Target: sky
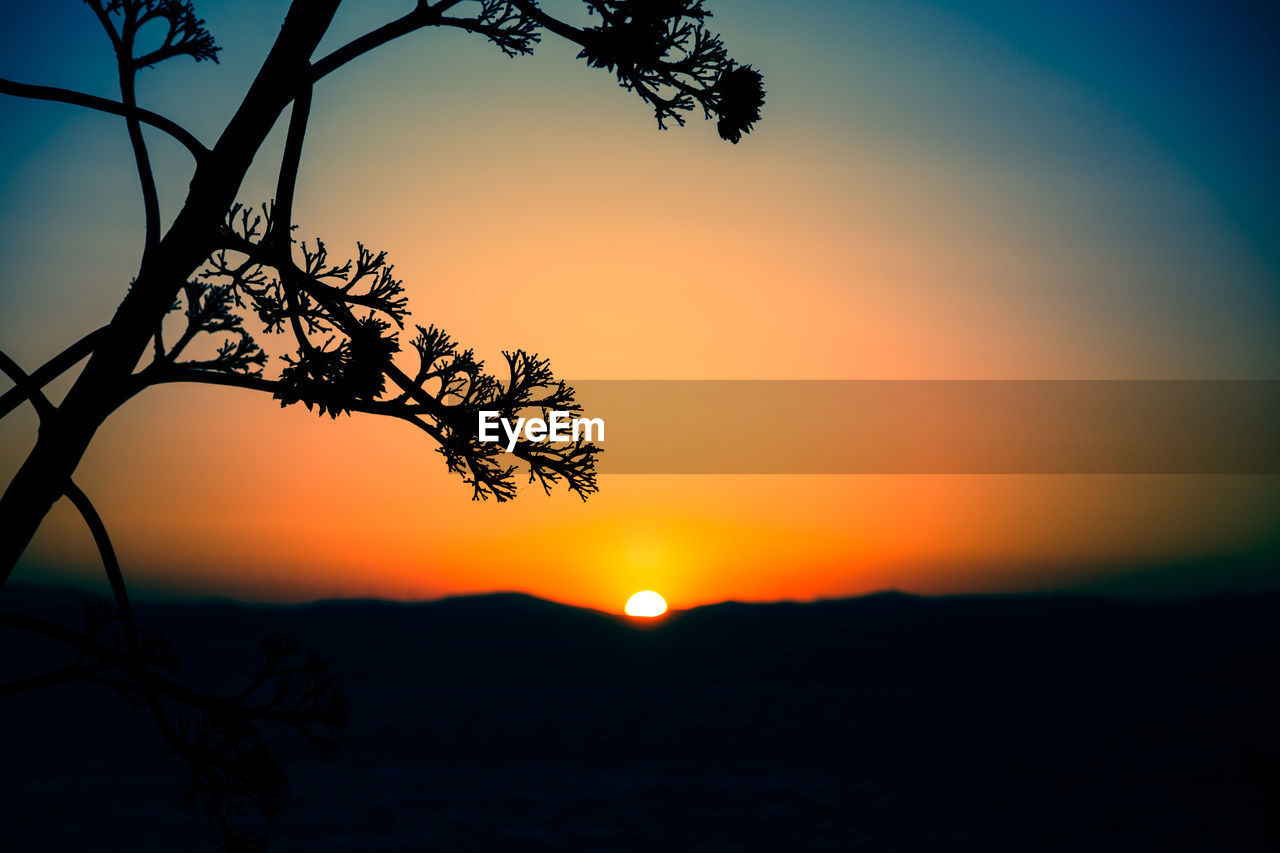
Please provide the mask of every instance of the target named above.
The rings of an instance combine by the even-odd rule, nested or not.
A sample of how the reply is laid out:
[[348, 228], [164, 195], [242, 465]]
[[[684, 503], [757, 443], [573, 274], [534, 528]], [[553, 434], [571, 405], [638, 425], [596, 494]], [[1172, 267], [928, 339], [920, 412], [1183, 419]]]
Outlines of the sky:
[[[763, 70], [768, 97], [757, 131], [732, 147], [702, 120], [659, 132], [648, 108], [550, 34], [534, 56], [508, 60], [476, 36], [427, 30], [402, 39], [326, 78], [316, 93], [295, 208], [300, 233], [352, 251], [357, 240], [386, 251], [407, 284], [415, 322], [439, 324], [486, 359], [515, 346], [543, 353], [567, 379], [1280, 379], [1280, 57], [1272, 50], [1280, 15], [1271, 3], [710, 1], [731, 55]], [[1280, 486], [1272, 476], [606, 476], [590, 501], [528, 488], [513, 504], [476, 503], [416, 430], [367, 416], [326, 421], [245, 390], [166, 386], [136, 397], [104, 425], [76, 477], [100, 508], [135, 588], [281, 602], [347, 595], [408, 599], [505, 589], [616, 611], [635, 589], [656, 588], [677, 608], [715, 601], [843, 596], [890, 588], [923, 593], [997, 592], [1085, 587], [1163, 594], [1275, 585], [1280, 541]], [[30, 368], [109, 318], [136, 269], [143, 217], [123, 122], [64, 105], [0, 99], [0, 346]], [[267, 51], [287, 3], [205, 1], [196, 4], [222, 49], [219, 65], [174, 61], [143, 74], [139, 99], [212, 142]], [[115, 96], [110, 48], [81, 2], [4, 5], [0, 76]], [[17, 578], [79, 580], [98, 575], [92, 544], [70, 507], [59, 504], [28, 551]], [[177, 212], [190, 174], [187, 153], [158, 133], [149, 134], [166, 220]], [[347, 3], [320, 53], [403, 13], [411, 3]], [[34, 439], [34, 417], [26, 410], [0, 423], [0, 474], [8, 478]], [[277, 128], [239, 194], [253, 204], [269, 198], [281, 141]], [[572, 16], [580, 4], [559, 0], [544, 5]]]

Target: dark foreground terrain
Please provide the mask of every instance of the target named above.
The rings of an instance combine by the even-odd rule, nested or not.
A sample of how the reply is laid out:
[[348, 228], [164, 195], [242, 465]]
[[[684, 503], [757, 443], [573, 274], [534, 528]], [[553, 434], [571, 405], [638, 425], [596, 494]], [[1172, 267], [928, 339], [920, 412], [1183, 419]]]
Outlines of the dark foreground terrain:
[[[416, 605], [346, 602], [286, 608], [209, 603], [142, 606], [140, 619], [168, 635], [184, 656], [183, 678], [196, 684], [238, 679], [257, 665], [256, 636], [279, 630], [330, 657], [348, 695], [353, 720], [341, 755], [320, 760], [283, 733], [273, 738], [294, 788], [283, 814], [268, 826], [274, 851], [515, 850], [1152, 851], [1261, 851], [1269, 849], [1264, 791], [1245, 770], [1241, 751], [1280, 748], [1280, 598], [1268, 596], [1147, 605], [1068, 597], [922, 599], [896, 595], [805, 605], [719, 605], [675, 615], [644, 631], [611, 617], [511, 594]], [[148, 717], [101, 687], [73, 685], [0, 700], [0, 851], [212, 851], [210, 828], [199, 813], [179, 811], [182, 764], [167, 754]], [[72, 593], [4, 589], [0, 607], [77, 620]], [[38, 660], [57, 665], [46, 645], [0, 631], [0, 679], [23, 674]]]

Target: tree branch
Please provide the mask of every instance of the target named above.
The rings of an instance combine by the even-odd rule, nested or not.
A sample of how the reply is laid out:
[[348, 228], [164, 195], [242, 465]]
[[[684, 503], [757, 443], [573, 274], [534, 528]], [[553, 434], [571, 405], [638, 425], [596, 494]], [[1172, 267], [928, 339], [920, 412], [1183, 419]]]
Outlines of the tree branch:
[[554, 34], [585, 47], [587, 39], [586, 33], [582, 30], [572, 26], [544, 12], [537, 4], [536, 0], [510, 0], [510, 4], [536, 23]]
[[[118, 560], [104, 524], [89, 498], [72, 480], [68, 479], [62, 490], [83, 517], [99, 550], [124, 627], [131, 652], [136, 647], [136, 629], [131, 606]], [[49, 425], [49, 421], [56, 416], [57, 412], [39, 387], [32, 382], [30, 376], [6, 353], [0, 350], [0, 369], [7, 374], [37, 410], [43, 427]]]
[[[160, 214], [157, 188], [138, 114], [135, 83], [137, 68], [132, 65], [131, 53], [123, 52], [118, 55], [119, 81], [127, 128], [139, 178], [144, 207], [145, 228], [143, 262], [151, 255], [160, 240]], [[132, 48], [132, 31], [124, 42], [129, 52]]]
[[[87, 335], [51, 359], [27, 377], [29, 385], [40, 389], [91, 353], [108, 328], [104, 326]], [[29, 399], [29, 392], [20, 387], [16, 386], [0, 396], [0, 419], [6, 416], [25, 400]]]
[[[0, 78], [0, 93], [20, 97], [66, 103], [122, 117], [128, 115], [128, 108], [122, 103], [106, 98], [61, 88], [28, 84]], [[152, 126], [168, 134], [185, 147], [198, 162], [209, 150], [191, 133], [171, 119], [148, 110], [139, 108], [135, 111], [139, 121]]]
[[271, 231], [266, 237], [270, 247], [286, 258], [291, 258], [291, 235], [293, 223], [292, 211], [303, 146], [312, 99], [313, 84], [308, 72], [304, 70], [303, 79], [292, 106], [277, 184]]
[[348, 62], [401, 36], [437, 22], [443, 9], [456, 4], [457, 0], [438, 3], [434, 6], [421, 2], [413, 11], [362, 36], [335, 50], [312, 65], [310, 78], [312, 82], [320, 79]]
[[[184, 368], [180, 364], [153, 371], [149, 370], [139, 375], [140, 384], [137, 390], [153, 385], [187, 382], [237, 388], [265, 392], [274, 396], [280, 389], [280, 383], [257, 375], [230, 373], [218, 371]], [[432, 436], [437, 441], [443, 441], [443, 435], [439, 429], [421, 420], [418, 415], [427, 413], [421, 408], [411, 407], [395, 401], [376, 401], [353, 401], [350, 407], [351, 411], [369, 414], [395, 417], [408, 422]], [[442, 408], [438, 402], [428, 396], [432, 412], [439, 412]], [[401, 373], [406, 382], [409, 378]]]
[[48, 419], [56, 415], [56, 410], [41, 390], [31, 380], [30, 376], [6, 353], [0, 350], [0, 370], [9, 376], [16, 386], [14, 390], [20, 392], [23, 397], [31, 402], [41, 420], [43, 427]]
[[120, 616], [125, 628], [125, 635], [131, 651], [136, 650], [137, 642], [137, 629], [126, 587], [117, 557], [102, 519], [85, 493], [72, 481], [68, 481], [64, 493], [81, 514], [92, 535], [101, 557]]
[[138, 376], [139, 382], [138, 391], [153, 385], [187, 382], [241, 388], [274, 394], [279, 384], [274, 380], [267, 379], [259, 375], [244, 374], [219, 371], [184, 368], [179, 364], [158, 369], [145, 371]]

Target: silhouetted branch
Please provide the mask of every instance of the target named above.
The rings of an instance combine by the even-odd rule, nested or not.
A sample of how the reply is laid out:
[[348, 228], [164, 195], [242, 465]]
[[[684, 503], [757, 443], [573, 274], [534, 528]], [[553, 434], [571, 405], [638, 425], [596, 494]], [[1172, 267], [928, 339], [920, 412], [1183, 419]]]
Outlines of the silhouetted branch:
[[[73, 481], [68, 480], [63, 487], [63, 491], [85, 520], [101, 556], [117, 606], [126, 630], [131, 651], [135, 645], [136, 633], [131, 606], [115, 552], [104, 524], [89, 498]], [[17, 389], [23, 393], [35, 408], [44, 426], [48, 424], [58, 413], [39, 387], [33, 383], [30, 376], [6, 353], [0, 350], [0, 369], [14, 381]]]
[[185, 382], [240, 388], [275, 394], [280, 388], [278, 381], [267, 379], [259, 375], [250, 375], [181, 366], [171, 366], [147, 371], [140, 375], [138, 390], [151, 385]]
[[[266, 357], [243, 324], [243, 319], [237, 311], [237, 298], [230, 285], [209, 283], [201, 281], [189, 281], [184, 285], [181, 298], [175, 306], [184, 312], [186, 323], [183, 331], [171, 348], [165, 347], [161, 325], [155, 331], [155, 356], [152, 364], [145, 373], [167, 366], [182, 366], [187, 368], [217, 370], [253, 375], [260, 372]], [[211, 358], [178, 360], [192, 342], [202, 334], [217, 338], [216, 350]]]
[[[133, 69], [148, 67], [177, 56], [188, 56], [197, 62], [208, 60], [216, 61], [219, 48], [201, 20], [195, 14], [191, 0], [85, 0], [108, 36], [122, 63]], [[137, 33], [151, 23], [158, 23], [166, 29], [159, 46], [144, 55], [135, 55], [133, 50]]]
[[[121, 101], [143, 196], [145, 223], [144, 260], [160, 241], [160, 211], [153, 170], [143, 135], [136, 97], [136, 77], [138, 70], [177, 56], [189, 56], [197, 62], [210, 59], [216, 62], [218, 49], [202, 20], [196, 17], [190, 0], [85, 0], [110, 38], [116, 55]], [[140, 30], [157, 23], [166, 28], [160, 47], [140, 56], [134, 52], [136, 38]]]
[[699, 106], [707, 118], [717, 117], [717, 129], [723, 139], [735, 143], [751, 131], [761, 112], [765, 96], [759, 71], [730, 59], [720, 38], [703, 26], [711, 14], [700, 0], [672, 0], [663, 3], [634, 0], [583, 0], [590, 15], [600, 18], [600, 25], [580, 29], [555, 18], [540, 8], [535, 0], [509, 0], [509, 4], [538, 25], [581, 46], [579, 56], [590, 66], [614, 71], [621, 87], [636, 93], [653, 107], [660, 128], [670, 119], [683, 126], [685, 113]]
[[[122, 103], [105, 98], [62, 88], [27, 84], [0, 78], [0, 93], [20, 97], [66, 103], [118, 116], [126, 116], [129, 111]], [[209, 150], [194, 135], [169, 118], [145, 109], [137, 108], [136, 113], [139, 120], [168, 134], [184, 146], [197, 161]]]
[[[582, 47], [579, 55], [588, 65], [613, 71], [622, 87], [636, 93], [653, 107], [660, 128], [671, 120], [682, 126], [687, 112], [700, 107], [707, 118], [716, 118], [720, 137], [736, 144], [760, 118], [765, 95], [759, 71], [730, 59], [719, 36], [706, 29], [705, 22], [711, 17], [702, 0], [671, 0], [663, 3], [634, 0], [583, 0], [589, 15], [599, 18], [598, 26], [577, 27], [548, 13], [534, 0], [450, 0], [432, 5], [421, 1], [413, 11], [339, 48], [313, 65], [311, 80], [316, 81], [355, 58], [394, 39], [428, 26], [454, 27], [485, 36], [509, 57], [531, 53], [543, 28]], [[479, 6], [474, 17], [444, 16], [444, 10], [463, 5]]]
[[[509, 351], [495, 373], [435, 326], [418, 326], [410, 347], [401, 349], [409, 311], [405, 288], [384, 253], [359, 244], [349, 260], [331, 260], [324, 242], [294, 240], [294, 199], [314, 82], [381, 45], [428, 25], [460, 29], [485, 37], [510, 57], [532, 52], [544, 29], [575, 42], [588, 65], [608, 70], [653, 108], [660, 128], [698, 108], [716, 120], [721, 136], [736, 143], [759, 117], [764, 94], [759, 73], [728, 58], [719, 37], [707, 30], [703, 0], [583, 0], [590, 25], [575, 26], [546, 13], [534, 0], [418, 0], [412, 11], [312, 62], [339, 0], [292, 0], [274, 45], [216, 145], [208, 149], [177, 123], [137, 106], [137, 71], [179, 56], [216, 61], [218, 47], [188, 0], [86, 0], [113, 45], [122, 101], [0, 79], [0, 94], [68, 103], [125, 117], [143, 196], [147, 237], [138, 276], [108, 328], [83, 339], [29, 376], [0, 352], [0, 365], [18, 386], [0, 397], [0, 416], [29, 399], [43, 422], [35, 448], [0, 498], [0, 585], [7, 578], [50, 507], [64, 493], [82, 514], [101, 553], [116, 605], [85, 606], [83, 632], [13, 614], [0, 614], [0, 627], [22, 627], [67, 645], [77, 656], [67, 667], [0, 686], [0, 694], [80, 680], [101, 684], [148, 708], [165, 740], [190, 769], [189, 801], [204, 808], [229, 849], [251, 849], [260, 841], [235, 830], [234, 819], [247, 805], [274, 814], [286, 789], [282, 772], [262, 742], [260, 725], [287, 725], [323, 751], [333, 748], [346, 717], [344, 700], [324, 662], [280, 637], [262, 640], [263, 666], [241, 689], [227, 696], [206, 695], [175, 682], [179, 659], [164, 637], [139, 630], [106, 525], [71, 477], [98, 427], [127, 397], [151, 385], [188, 380], [270, 393], [282, 406], [300, 402], [322, 415], [359, 412], [402, 419], [432, 438], [448, 467], [472, 487], [475, 499], [515, 497], [517, 464], [547, 491], [560, 482], [584, 499], [596, 490], [596, 446], [588, 442], [516, 442], [508, 458], [502, 443], [478, 441], [478, 412], [490, 411], [507, 420], [549, 411], [582, 412], [573, 392], [537, 353]], [[159, 128], [183, 144], [198, 161], [184, 206], [162, 239], [159, 198], [142, 124]], [[292, 107], [274, 202], [251, 210], [231, 201], [268, 134], [290, 102]], [[88, 354], [91, 358], [58, 409], [40, 389]], [[267, 355], [257, 342], [257, 320], [264, 334], [284, 337], [278, 375], [265, 376]], [[137, 368], [149, 348], [152, 361]]]
[[144, 239], [144, 258], [153, 250], [160, 238], [160, 216], [158, 195], [153, 172], [137, 112], [136, 96], [134, 80], [135, 69], [122, 66], [120, 80], [123, 103], [126, 109], [125, 115], [127, 128], [139, 178], [144, 205], [145, 234]]
[[444, 17], [444, 12], [469, 0], [445, 0], [432, 4], [420, 1], [413, 11], [370, 32], [341, 47], [314, 63], [311, 72], [311, 81], [317, 81], [350, 61], [395, 39], [429, 26], [445, 26], [463, 29], [486, 36], [509, 56], [529, 53], [538, 40], [536, 27], [531, 19], [506, 0], [470, 0], [479, 4], [478, 14], [472, 18]]
[[312, 65], [310, 77], [312, 82], [317, 81], [348, 62], [397, 38], [438, 22], [441, 7], [456, 5], [457, 0], [453, 2], [443, 2], [434, 5], [420, 1], [413, 11], [362, 36], [335, 50]]
[[481, 0], [478, 14], [471, 18], [440, 17], [439, 25], [458, 28], [485, 36], [508, 57], [530, 54], [540, 39], [537, 23], [514, 4], [503, 0]]
[[0, 350], [0, 371], [8, 375], [15, 385], [14, 391], [18, 392], [22, 397], [31, 402], [42, 422], [47, 422], [52, 416], [56, 415], [56, 410], [49, 401], [39, 386], [32, 382], [31, 377], [6, 353]]
[[305, 74], [292, 104], [272, 212], [271, 230], [266, 235], [270, 250], [287, 255], [290, 251], [293, 222], [293, 201], [301, 161], [302, 149], [311, 108], [313, 87], [311, 80]]
[[[142, 56], [132, 57], [136, 68], [149, 67], [167, 59], [179, 56], [189, 56], [197, 62], [207, 60], [217, 61], [218, 48], [212, 36], [204, 27], [204, 21], [196, 17], [192, 4], [187, 0], [142, 0], [135, 4], [139, 9], [134, 25], [135, 30], [153, 21], [162, 21], [167, 29], [161, 45]], [[126, 8], [131, 4], [126, 0], [117, 0], [116, 5]]]
[[[347, 722], [344, 698], [324, 661], [310, 653], [299, 664], [286, 664], [287, 659], [303, 655], [297, 644], [275, 635], [263, 639], [264, 666], [245, 688], [226, 698], [189, 689], [167, 677], [177, 671], [178, 660], [170, 644], [157, 634], [140, 634], [116, 554], [101, 518], [88, 496], [70, 479], [62, 490], [85, 520], [101, 556], [116, 605], [111, 614], [93, 606], [85, 609], [86, 632], [78, 633], [55, 623], [23, 614], [0, 613], [0, 627], [20, 628], [56, 640], [80, 652], [74, 662], [58, 670], [0, 684], [0, 696], [80, 681], [98, 683], [122, 693], [134, 703], [148, 707], [165, 741], [188, 765], [191, 776], [188, 800], [200, 803], [219, 828], [226, 846], [250, 849], [256, 840], [237, 831], [228, 820], [242, 811], [237, 801], [246, 799], [267, 816], [277, 812], [287, 787], [280, 766], [268, 754], [256, 721], [274, 722], [292, 728], [323, 753], [339, 748], [338, 732]], [[1, 350], [0, 366], [48, 424], [57, 411], [23, 369]], [[162, 696], [201, 713], [197, 721], [180, 717], [176, 724], [159, 700]], [[95, 639], [113, 619], [120, 622], [124, 639], [109, 646]], [[97, 660], [97, 664], [85, 665], [86, 656]]]
[[[28, 376], [28, 383], [36, 388], [41, 388], [59, 376], [91, 352], [107, 331], [107, 327], [101, 327], [82, 338], [54, 357]], [[16, 386], [0, 396], [0, 419], [6, 416], [28, 398], [28, 393]]]
[[126, 638], [132, 651], [136, 647], [137, 631], [132, 608], [118, 560], [104, 523], [89, 498], [73, 481], [68, 481], [64, 493], [80, 513], [90, 531], [103, 563], [121, 620], [125, 628]]
[[[301, 243], [301, 266], [291, 259], [290, 188], [295, 180], [307, 118], [305, 93], [291, 118], [278, 189], [285, 201], [256, 208], [236, 204], [227, 215], [216, 250], [198, 274], [199, 284], [220, 297], [217, 322], [191, 323], [173, 348], [138, 375], [134, 392], [153, 384], [188, 381], [269, 392], [284, 405], [300, 402], [323, 415], [357, 412], [394, 417], [407, 422], [436, 439], [448, 469], [472, 486], [475, 499], [494, 497], [503, 502], [515, 496], [515, 468], [502, 460], [502, 446], [477, 440], [478, 412], [491, 409], [514, 421], [522, 410], [581, 411], [569, 387], [555, 379], [545, 359], [519, 351], [504, 353], [508, 375], [505, 382], [487, 374], [471, 350], [460, 350], [448, 335], [434, 328], [420, 327], [412, 346], [419, 359], [414, 375], [407, 374], [393, 360], [401, 348], [398, 334], [408, 311], [403, 287], [385, 256], [358, 243], [355, 259], [331, 262], [325, 242]], [[590, 443], [538, 445], [520, 441], [511, 454], [529, 468], [529, 480], [547, 488], [561, 481], [583, 498], [596, 491], [595, 459], [600, 450]], [[268, 334], [292, 333], [295, 351], [281, 356], [285, 363], [277, 379], [259, 375], [262, 353], [232, 313], [231, 305], [255, 312]], [[236, 333], [244, 351], [254, 353], [254, 363], [177, 361], [176, 355], [198, 331]]]
[[[84, 518], [102, 558], [120, 617], [125, 627], [129, 650], [136, 651], [136, 630], [131, 607], [118, 561], [103, 522], [87, 496], [73, 481], [69, 480], [63, 485], [63, 491]], [[18, 388], [33, 405], [42, 421], [42, 426], [49, 426], [58, 413], [38, 386], [34, 384], [28, 374], [4, 352], [0, 350], [0, 370], [8, 374]]]

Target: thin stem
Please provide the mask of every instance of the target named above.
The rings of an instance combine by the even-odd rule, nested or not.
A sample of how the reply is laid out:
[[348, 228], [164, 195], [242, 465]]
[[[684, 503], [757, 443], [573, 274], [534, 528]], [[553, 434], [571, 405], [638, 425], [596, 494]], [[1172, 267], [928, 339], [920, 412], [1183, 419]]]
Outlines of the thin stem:
[[32, 382], [31, 377], [6, 353], [0, 350], [0, 372], [6, 373], [15, 384], [15, 391], [19, 392], [21, 396], [31, 402], [41, 420], [42, 426], [48, 425], [49, 421], [56, 415], [56, 410], [39, 387]]
[[[145, 230], [143, 262], [151, 255], [160, 239], [160, 215], [157, 189], [138, 114], [135, 84], [136, 70], [128, 53], [121, 53], [118, 57], [120, 87], [129, 137], [138, 173], [144, 205]], [[131, 49], [132, 40], [130, 32], [130, 37], [124, 43]]]
[[[113, 115], [126, 116], [130, 110], [123, 104], [110, 99], [62, 88], [21, 83], [0, 77], [0, 93], [17, 97], [66, 103]], [[138, 108], [134, 111], [138, 120], [166, 133], [184, 146], [198, 162], [208, 152], [208, 148], [190, 132], [169, 118], [145, 109]]]
[[[85, 520], [101, 556], [120, 615], [126, 629], [126, 635], [131, 652], [136, 648], [136, 629], [131, 606], [117, 557], [104, 524], [89, 498], [72, 480], [68, 479], [62, 490]], [[9, 375], [37, 411], [43, 427], [50, 426], [57, 413], [41, 389], [32, 382], [30, 376], [6, 353], [0, 350], [0, 370]]]
[[[149, 370], [139, 375], [140, 384], [134, 393], [152, 385], [187, 382], [239, 388], [264, 392], [274, 395], [280, 388], [279, 382], [255, 375], [241, 374], [185, 368], [181, 364], [154, 371]], [[403, 420], [426, 432], [438, 441], [443, 440], [443, 434], [438, 428], [422, 421], [417, 416], [421, 414], [430, 414], [435, 418], [443, 409], [442, 405], [428, 395], [426, 399], [431, 402], [431, 412], [419, 410], [389, 401], [352, 401], [349, 407], [351, 411], [366, 414], [389, 416]], [[401, 377], [408, 381], [408, 377], [401, 373]]]
[[277, 184], [272, 223], [272, 233], [267, 237], [274, 249], [287, 259], [291, 257], [291, 233], [293, 222], [293, 206], [304, 141], [312, 99], [313, 85], [309, 75], [304, 73], [302, 83], [291, 108], [290, 117]]
[[160, 369], [144, 371], [138, 378], [142, 380], [138, 390], [153, 385], [187, 382], [241, 388], [274, 394], [280, 388], [277, 382], [257, 375], [241, 374], [185, 368], [180, 365], [174, 365]]
[[580, 45], [585, 45], [587, 38], [586, 33], [582, 30], [565, 23], [541, 10], [534, 0], [510, 0], [511, 5], [518, 9], [536, 23], [553, 33]]
[[[85, 336], [27, 376], [28, 385], [38, 388], [42, 388], [92, 352], [108, 329], [104, 326]], [[24, 401], [30, 398], [29, 392], [20, 387], [16, 387], [0, 395], [0, 419], [6, 416]]]
[[137, 630], [130, 601], [117, 557], [102, 519], [85, 493], [72, 481], [68, 481], [64, 493], [80, 513], [88, 526], [100, 554], [121, 619], [124, 625], [127, 642], [131, 651], [136, 650], [137, 642]]
[[362, 36], [337, 49], [313, 64], [311, 70], [311, 80], [315, 82], [350, 61], [396, 38], [437, 22], [442, 11], [458, 1], [437, 3], [434, 7], [421, 2], [413, 11]]
[[106, 6], [99, 0], [85, 0], [94, 13], [112, 43], [113, 47], [118, 53], [122, 48], [122, 40], [111, 20]]

